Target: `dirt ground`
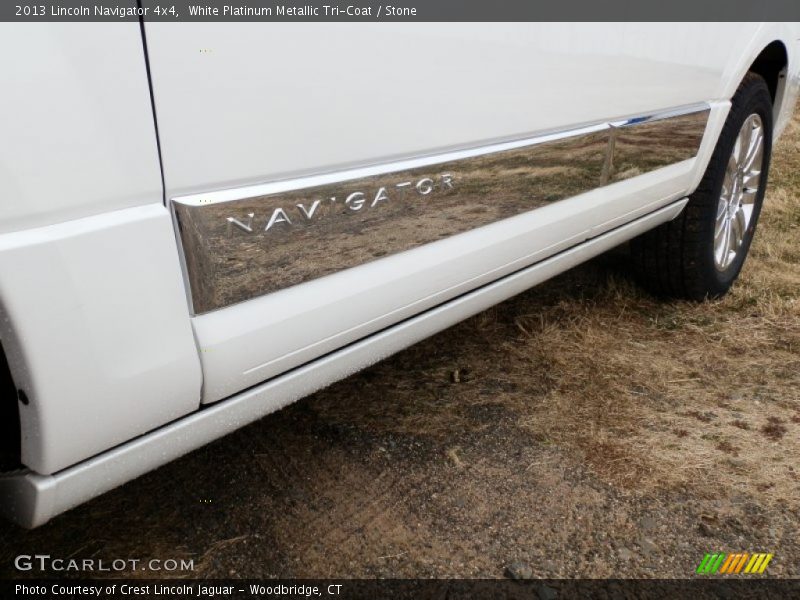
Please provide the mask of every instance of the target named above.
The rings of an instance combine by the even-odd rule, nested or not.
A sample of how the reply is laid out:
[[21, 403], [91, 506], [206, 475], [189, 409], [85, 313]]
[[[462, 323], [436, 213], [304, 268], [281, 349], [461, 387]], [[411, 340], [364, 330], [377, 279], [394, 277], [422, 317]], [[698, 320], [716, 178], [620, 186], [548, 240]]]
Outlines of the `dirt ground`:
[[632, 281], [624, 250], [612, 253], [519, 296], [340, 383], [30, 531], [0, 523], [0, 575], [13, 575], [12, 557], [24, 552], [76, 558], [192, 558], [196, 569], [173, 577], [505, 577], [509, 571], [533, 577], [690, 577], [706, 551], [774, 552], [768, 576], [800, 577], [800, 235], [800, 119], [796, 118], [776, 149], [766, 205], [751, 254], [739, 283], [726, 299], [700, 304], [655, 301]]

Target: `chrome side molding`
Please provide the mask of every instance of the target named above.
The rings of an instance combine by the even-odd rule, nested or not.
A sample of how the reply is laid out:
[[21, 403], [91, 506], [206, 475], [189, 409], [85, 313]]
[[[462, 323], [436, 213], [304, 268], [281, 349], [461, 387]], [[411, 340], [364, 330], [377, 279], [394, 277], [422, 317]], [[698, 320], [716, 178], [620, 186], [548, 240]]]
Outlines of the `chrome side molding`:
[[201, 314], [368, 262], [542, 207], [552, 203], [692, 158], [698, 153], [710, 110], [706, 103], [673, 110], [614, 121], [512, 141], [380, 165], [236, 189], [172, 198], [171, 206], [182, 250], [194, 314]]

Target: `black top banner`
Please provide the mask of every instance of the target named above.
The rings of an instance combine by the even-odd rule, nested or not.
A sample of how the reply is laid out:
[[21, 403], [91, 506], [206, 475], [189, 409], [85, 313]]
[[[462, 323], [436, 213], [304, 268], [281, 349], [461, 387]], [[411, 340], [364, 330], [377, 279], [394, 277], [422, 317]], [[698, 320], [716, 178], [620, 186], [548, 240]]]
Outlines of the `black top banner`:
[[237, 21], [242, 22], [366, 22], [372, 21], [411, 22], [587, 21], [800, 21], [800, 0], [523, 0], [395, 0], [391, 3], [369, 0], [352, 0], [320, 2], [284, 2], [269, 0], [194, 1], [190, 0], [74, 0], [25, 1], [5, 0], [0, 5], [0, 22], [38, 22], [138, 21], [189, 22]]

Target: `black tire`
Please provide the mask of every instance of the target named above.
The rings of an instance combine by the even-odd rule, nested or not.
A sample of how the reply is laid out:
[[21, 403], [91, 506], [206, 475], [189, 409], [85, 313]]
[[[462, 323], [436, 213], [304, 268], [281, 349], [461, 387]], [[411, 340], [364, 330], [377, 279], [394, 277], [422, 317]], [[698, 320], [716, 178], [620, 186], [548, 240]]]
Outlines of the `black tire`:
[[[639, 279], [646, 288], [657, 295], [697, 300], [720, 297], [728, 291], [740, 273], [751, 244], [762, 205], [767, 183], [771, 153], [773, 124], [771, 95], [763, 78], [755, 73], [748, 73], [732, 98], [732, 106], [706, 171], [697, 189], [691, 196], [688, 204], [677, 218], [654, 229], [631, 241], [631, 253], [635, 270]], [[751, 218], [736, 256], [726, 268], [717, 267], [714, 256], [714, 234], [718, 207], [727, 165], [739, 132], [747, 118], [753, 114], [758, 114], [763, 124], [764, 145], [761, 175]]]

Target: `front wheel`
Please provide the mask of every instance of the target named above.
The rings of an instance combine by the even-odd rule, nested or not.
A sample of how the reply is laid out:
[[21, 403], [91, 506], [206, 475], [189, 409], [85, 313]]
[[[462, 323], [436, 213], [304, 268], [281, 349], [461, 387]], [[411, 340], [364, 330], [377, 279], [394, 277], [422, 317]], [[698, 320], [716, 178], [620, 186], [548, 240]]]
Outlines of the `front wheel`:
[[700, 185], [690, 197], [688, 204], [677, 218], [633, 240], [631, 246], [636, 271], [647, 288], [658, 294], [697, 300], [724, 295], [739, 275], [752, 241], [765, 192], [772, 146], [772, 101], [766, 83], [759, 75], [748, 73], [733, 96], [731, 109]]

